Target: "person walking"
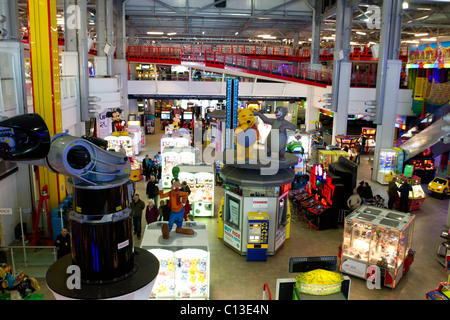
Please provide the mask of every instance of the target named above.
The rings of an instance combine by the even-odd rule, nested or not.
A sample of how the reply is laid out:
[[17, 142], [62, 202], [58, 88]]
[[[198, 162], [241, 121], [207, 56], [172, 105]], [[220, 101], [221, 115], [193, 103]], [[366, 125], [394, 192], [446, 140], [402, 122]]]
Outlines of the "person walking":
[[401, 185], [399, 189], [400, 195], [400, 206], [399, 211], [408, 212], [409, 210], [408, 211], [409, 192], [413, 190], [411, 185], [406, 181], [408, 180], [404, 180], [403, 184]]
[[388, 203], [388, 207], [389, 209], [393, 209], [394, 204], [397, 200], [399, 198], [398, 191], [398, 187], [396, 183], [397, 179], [398, 178], [394, 176], [389, 183], [388, 188], [388, 198], [389, 196]]
[[148, 225], [149, 224], [155, 222], [156, 222], [160, 214], [159, 210], [155, 204], [153, 199], [150, 199], [146, 208], [146, 213], [145, 217]]
[[358, 141], [360, 143], [361, 147], [360, 154], [363, 155], [365, 154], [366, 142], [367, 139], [363, 133], [362, 132]]
[[355, 156], [355, 160], [354, 162], [358, 164], [360, 164], [361, 147], [362, 146], [358, 143], [356, 143], [355, 146], [355, 151], [356, 155]]
[[362, 201], [362, 200], [359, 194], [358, 193], [356, 188], [353, 189], [353, 194], [348, 198], [347, 203], [348, 206], [351, 212], [355, 210], [361, 205]]
[[145, 203], [140, 199], [139, 194], [136, 193], [133, 197], [133, 199], [130, 204], [133, 224], [134, 230], [134, 234], [136, 234], [139, 241], [141, 238], [141, 227], [142, 215], [143, 211], [145, 208]]
[[158, 152], [154, 157], [157, 161], [157, 171], [156, 178], [158, 182], [161, 178], [162, 166], [162, 158], [161, 153], [159, 150]]
[[56, 238], [55, 245], [57, 248], [57, 259], [59, 259], [64, 256], [70, 253], [71, 253], [71, 243], [70, 236], [68, 232], [67, 228], [62, 228], [61, 234], [59, 234]]
[[149, 199], [151, 199], [155, 202], [153, 203], [158, 203], [159, 193], [159, 189], [157, 185], [156, 184], [156, 179], [154, 175], [150, 175], [150, 179], [147, 183], [146, 190], [146, 194], [148, 198]]

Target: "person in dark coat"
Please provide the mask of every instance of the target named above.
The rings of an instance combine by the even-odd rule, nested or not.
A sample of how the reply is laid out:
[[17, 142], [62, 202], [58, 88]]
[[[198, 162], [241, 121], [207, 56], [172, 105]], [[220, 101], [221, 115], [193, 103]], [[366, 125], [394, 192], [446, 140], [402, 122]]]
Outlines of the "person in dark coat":
[[169, 206], [168, 205], [168, 200], [161, 200], [160, 203], [159, 211], [160, 213], [160, 218], [159, 216], [158, 220], [166, 221], [169, 221], [171, 211]]
[[133, 224], [134, 228], [134, 232], [137, 236], [140, 241], [141, 237], [141, 223], [143, 210], [145, 209], [145, 203], [140, 199], [139, 194], [135, 194], [132, 201], [131, 202], [130, 207], [132, 211], [131, 210]]
[[61, 234], [59, 234], [56, 238], [55, 245], [57, 248], [57, 259], [58, 259], [70, 253], [71, 253], [71, 243], [70, 236], [68, 232], [67, 228], [62, 228]]
[[412, 191], [413, 191], [412, 186], [405, 180], [399, 189], [400, 195], [400, 206], [399, 211], [408, 212], [409, 210], [408, 211], [409, 192]]
[[159, 189], [157, 185], [156, 184], [156, 179], [154, 175], [150, 175], [150, 179], [147, 184], [146, 189], [146, 194], [148, 198], [153, 200], [155, 204], [158, 203], [159, 193]]
[[150, 159], [149, 155], [146, 155], [142, 162], [143, 176], [144, 174], [145, 180], [146, 181], [148, 181], [150, 176]]
[[388, 188], [388, 194], [389, 198], [388, 203], [388, 207], [389, 209], [393, 209], [393, 206], [396, 201], [399, 197], [398, 192], [398, 187], [396, 183], [397, 179], [398, 178], [394, 176], [389, 183]]

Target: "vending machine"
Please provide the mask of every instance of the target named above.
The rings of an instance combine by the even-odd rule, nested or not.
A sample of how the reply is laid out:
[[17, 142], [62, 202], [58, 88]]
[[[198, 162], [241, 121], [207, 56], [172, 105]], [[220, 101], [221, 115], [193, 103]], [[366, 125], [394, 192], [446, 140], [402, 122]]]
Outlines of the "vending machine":
[[247, 249], [247, 261], [267, 261], [268, 240], [269, 236], [268, 232], [269, 230], [269, 215], [265, 212], [248, 212], [248, 226]]

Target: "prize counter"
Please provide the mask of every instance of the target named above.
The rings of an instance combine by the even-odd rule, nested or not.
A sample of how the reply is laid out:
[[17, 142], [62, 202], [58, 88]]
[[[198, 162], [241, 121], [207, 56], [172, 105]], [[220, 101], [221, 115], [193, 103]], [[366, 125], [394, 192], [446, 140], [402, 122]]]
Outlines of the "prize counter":
[[175, 226], [171, 231], [169, 239], [163, 239], [161, 229], [163, 222], [158, 221], [147, 225], [141, 243], [141, 248], [150, 252], [159, 260], [160, 265], [159, 272], [154, 285], [149, 299], [209, 299], [210, 285], [210, 258], [208, 236], [206, 225], [195, 221], [183, 223], [183, 228], [189, 228], [194, 230], [194, 235], [184, 235], [175, 232]]
[[364, 279], [371, 279], [376, 283], [393, 288], [395, 288], [401, 278], [407, 273], [412, 262], [414, 253], [411, 249], [415, 215], [372, 206], [363, 205], [351, 213], [345, 220], [341, 258], [340, 271]]
[[[289, 190], [294, 176], [293, 166], [297, 163], [298, 158], [291, 154], [285, 153], [286, 161], [278, 163], [277, 170], [268, 175], [262, 171], [266, 169], [270, 170], [271, 164], [263, 164], [259, 162], [252, 164], [224, 163], [219, 173], [224, 182], [226, 189], [223, 202], [222, 214], [219, 214], [219, 226], [218, 230], [219, 238], [223, 238], [224, 243], [242, 255], [246, 255], [249, 261], [249, 252], [255, 252], [259, 250], [266, 250], [258, 259], [265, 260], [268, 255], [274, 255], [282, 246], [287, 238], [289, 238], [290, 226]], [[264, 225], [264, 230], [257, 230], [262, 232], [260, 240], [264, 238], [264, 243], [253, 245], [251, 235], [257, 225]], [[236, 159], [235, 150], [226, 150], [224, 159]], [[260, 218], [254, 219], [259, 213], [264, 220], [264, 224], [255, 222]]]
[[[396, 175], [397, 179], [396, 183], [399, 188], [405, 180], [411, 185], [413, 190], [409, 192], [408, 211], [418, 210], [423, 203], [426, 197], [425, 193], [421, 185], [421, 178], [417, 176], [413, 175], [412, 177], [407, 177], [403, 174]], [[400, 202], [398, 198], [394, 204], [394, 208], [398, 210], [400, 207]], [[399, 194], [400, 197], [400, 191]]]

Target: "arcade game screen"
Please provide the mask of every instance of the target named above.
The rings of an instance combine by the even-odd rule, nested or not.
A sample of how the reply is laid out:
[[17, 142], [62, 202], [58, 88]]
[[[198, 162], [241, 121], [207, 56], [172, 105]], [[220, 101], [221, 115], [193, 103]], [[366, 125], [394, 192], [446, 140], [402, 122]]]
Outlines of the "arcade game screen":
[[161, 112], [161, 119], [164, 120], [170, 120], [171, 118], [170, 112]]
[[225, 212], [224, 220], [225, 222], [230, 224], [237, 228], [240, 228], [240, 201], [237, 199], [233, 197], [228, 194], [226, 194], [227, 208]]

